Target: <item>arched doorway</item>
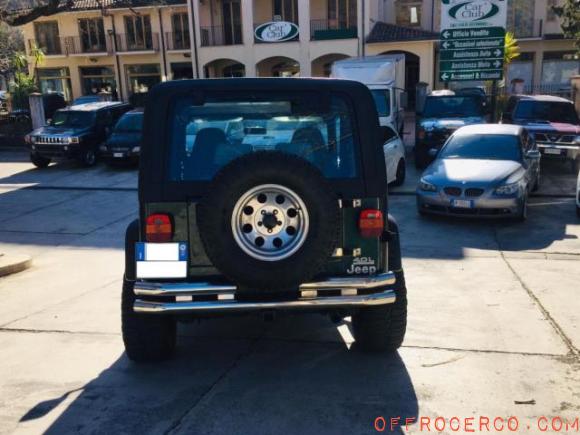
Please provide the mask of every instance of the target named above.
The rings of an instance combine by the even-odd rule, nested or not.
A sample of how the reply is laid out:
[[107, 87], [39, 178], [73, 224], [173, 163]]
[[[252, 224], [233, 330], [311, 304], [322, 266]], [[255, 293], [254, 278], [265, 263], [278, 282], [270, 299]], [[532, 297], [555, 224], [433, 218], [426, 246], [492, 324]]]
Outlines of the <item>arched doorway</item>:
[[340, 60], [348, 58], [349, 56], [343, 54], [334, 53], [321, 56], [312, 61], [311, 70], [313, 77], [330, 77], [332, 63]]
[[218, 59], [207, 63], [204, 67], [204, 76], [207, 78], [238, 77], [245, 77], [245, 66], [237, 61], [230, 59]]
[[405, 89], [408, 95], [408, 110], [414, 110], [415, 106], [415, 101], [416, 93], [415, 95], [416, 86], [419, 81], [420, 73], [420, 57], [411, 52], [396, 50], [380, 53], [385, 55], [392, 54], [405, 54]]
[[256, 75], [259, 77], [298, 77], [300, 74], [300, 64], [295, 60], [290, 58], [279, 56], [264, 59], [256, 64]]

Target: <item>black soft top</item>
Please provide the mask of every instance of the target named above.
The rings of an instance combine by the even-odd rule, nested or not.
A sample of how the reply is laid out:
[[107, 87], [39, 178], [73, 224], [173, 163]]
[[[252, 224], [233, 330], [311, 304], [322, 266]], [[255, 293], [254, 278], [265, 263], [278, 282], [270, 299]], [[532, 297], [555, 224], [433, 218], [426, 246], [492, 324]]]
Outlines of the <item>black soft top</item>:
[[301, 92], [310, 92], [321, 97], [332, 94], [339, 94], [348, 102], [353, 114], [360, 146], [361, 166], [361, 177], [348, 180], [330, 180], [338, 194], [345, 198], [377, 197], [386, 195], [386, 172], [377, 112], [372, 95], [366, 86], [358, 82], [334, 79], [288, 78], [230, 78], [224, 79], [185, 80], [165, 82], [155, 86], [149, 93], [145, 109], [139, 175], [139, 197], [141, 202], [156, 202], [183, 201], [204, 195], [209, 187], [209, 181], [168, 181], [167, 175], [169, 148], [168, 131], [171, 127], [170, 110], [176, 98], [188, 95], [203, 105], [204, 93], [221, 92], [249, 93], [278, 92], [284, 93]]

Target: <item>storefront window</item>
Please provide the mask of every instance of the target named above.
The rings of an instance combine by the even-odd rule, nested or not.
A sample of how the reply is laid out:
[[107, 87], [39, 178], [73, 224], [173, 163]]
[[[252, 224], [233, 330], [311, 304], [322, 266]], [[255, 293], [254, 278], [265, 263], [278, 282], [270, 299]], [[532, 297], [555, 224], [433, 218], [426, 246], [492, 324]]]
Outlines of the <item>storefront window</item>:
[[545, 52], [542, 65], [542, 83], [557, 84], [563, 84], [570, 85], [570, 80], [571, 76], [579, 74], [580, 60], [577, 54], [570, 52]]
[[193, 78], [193, 70], [191, 62], [179, 62], [175, 63], [171, 63], [172, 80], [190, 79]]
[[132, 93], [146, 93], [156, 84], [161, 82], [160, 68], [159, 64], [141, 64], [139, 65], [127, 65], [126, 68], [129, 84], [129, 88]]
[[508, 65], [507, 76], [508, 84], [511, 84], [513, 80], [522, 81], [524, 90], [529, 90], [533, 84], [533, 80], [534, 58], [533, 53], [521, 53], [517, 60], [512, 62]]
[[40, 90], [42, 94], [54, 93], [58, 93], [62, 95], [66, 101], [71, 101], [72, 97], [70, 75], [70, 70], [66, 67], [61, 68], [37, 68], [37, 73]]
[[118, 100], [118, 93], [114, 70], [112, 66], [106, 67], [81, 67], [80, 72], [83, 95], [93, 95], [104, 91], [111, 93], [113, 100]]

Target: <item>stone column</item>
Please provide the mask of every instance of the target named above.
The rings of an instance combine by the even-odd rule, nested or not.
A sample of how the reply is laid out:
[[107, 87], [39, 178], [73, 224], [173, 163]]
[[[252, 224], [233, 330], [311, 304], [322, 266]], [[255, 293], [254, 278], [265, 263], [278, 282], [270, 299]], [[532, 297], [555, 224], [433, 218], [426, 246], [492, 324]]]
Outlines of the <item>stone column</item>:
[[46, 121], [44, 109], [43, 102], [42, 94], [38, 93], [33, 93], [29, 95], [29, 101], [30, 109], [32, 124], [33, 129], [37, 129], [46, 125]]

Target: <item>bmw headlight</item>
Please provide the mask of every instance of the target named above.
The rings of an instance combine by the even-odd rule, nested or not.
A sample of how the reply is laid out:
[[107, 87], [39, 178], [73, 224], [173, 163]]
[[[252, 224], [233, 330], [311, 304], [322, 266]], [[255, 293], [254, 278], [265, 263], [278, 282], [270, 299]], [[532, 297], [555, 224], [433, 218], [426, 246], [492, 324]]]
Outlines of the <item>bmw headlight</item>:
[[518, 192], [519, 190], [519, 183], [515, 183], [511, 184], [508, 184], [497, 187], [494, 192], [497, 195], [503, 195], [507, 196], [508, 195], [512, 195]]
[[437, 187], [434, 185], [428, 182], [423, 179], [422, 178], [419, 182], [419, 189], [423, 191], [434, 192], [438, 191], [437, 190]]
[[574, 140], [575, 144], [580, 144], [580, 136], [576, 136]]
[[140, 146], [136, 146], [132, 148], [132, 152], [135, 153], [139, 153], [140, 151]]
[[68, 139], [68, 143], [77, 144], [80, 142], [79, 137], [69, 137]]
[[100, 145], [99, 150], [102, 152], [107, 152], [107, 146], [105, 145]]

